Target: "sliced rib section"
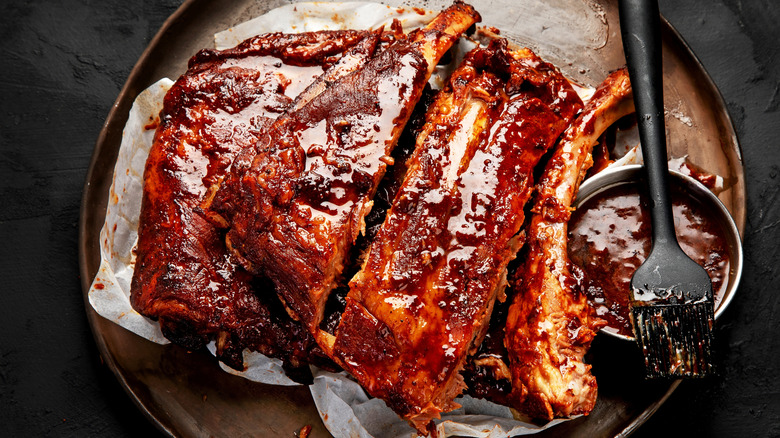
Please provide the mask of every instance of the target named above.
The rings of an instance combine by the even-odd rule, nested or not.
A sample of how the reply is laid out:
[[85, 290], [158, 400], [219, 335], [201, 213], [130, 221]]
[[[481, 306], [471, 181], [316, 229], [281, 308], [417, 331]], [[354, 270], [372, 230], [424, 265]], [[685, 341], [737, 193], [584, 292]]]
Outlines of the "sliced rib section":
[[393, 163], [389, 155], [439, 59], [463, 32], [480, 18], [468, 4], [456, 3], [436, 17], [428, 26], [394, 42], [352, 73], [334, 81], [321, 92], [270, 126], [258, 140], [250, 157], [242, 156], [218, 190], [208, 208], [228, 225], [227, 244], [247, 269], [271, 279], [290, 314], [315, 333], [319, 328], [328, 294], [338, 283], [349, 249], [364, 226], [364, 218], [371, 208], [372, 198], [388, 164]]
[[426, 433], [433, 418], [458, 406], [452, 400], [464, 389], [459, 372], [468, 355], [480, 344], [496, 298], [505, 286], [506, 267], [522, 243], [519, 232], [524, 220], [523, 208], [531, 193], [533, 168], [582, 106], [578, 96], [558, 71], [528, 50], [509, 52], [505, 40], [497, 40], [487, 48], [471, 51], [431, 106], [401, 187], [359, 273], [351, 281], [345, 310], [333, 341], [333, 357], [374, 396], [382, 398], [421, 433]]
[[620, 118], [634, 111], [629, 80], [625, 70], [618, 70], [610, 75], [599, 87], [591, 100], [562, 138], [549, 162], [539, 183], [539, 192], [527, 232], [527, 258], [513, 281], [515, 295], [507, 315], [505, 344], [509, 354], [512, 383], [511, 403], [519, 410], [542, 420], [589, 413], [595, 404], [597, 392], [596, 379], [583, 359], [597, 330], [603, 322], [595, 316], [585, 296], [578, 288], [578, 275], [567, 256], [567, 224], [570, 217], [572, 202], [580, 183], [591, 164], [591, 151], [605, 129]]

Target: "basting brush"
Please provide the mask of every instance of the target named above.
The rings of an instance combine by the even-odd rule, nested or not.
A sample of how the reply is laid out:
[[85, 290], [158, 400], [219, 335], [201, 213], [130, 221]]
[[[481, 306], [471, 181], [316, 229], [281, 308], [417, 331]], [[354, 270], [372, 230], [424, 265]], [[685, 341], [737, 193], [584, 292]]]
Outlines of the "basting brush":
[[713, 372], [712, 357], [713, 294], [711, 281], [706, 271], [682, 251], [676, 237], [668, 183], [668, 171], [663, 106], [660, 18], [657, 0], [619, 0], [619, 8], [622, 39], [634, 95], [650, 205], [653, 245], [649, 256], [632, 277], [630, 305], [635, 337], [645, 357], [646, 377], [702, 377]]

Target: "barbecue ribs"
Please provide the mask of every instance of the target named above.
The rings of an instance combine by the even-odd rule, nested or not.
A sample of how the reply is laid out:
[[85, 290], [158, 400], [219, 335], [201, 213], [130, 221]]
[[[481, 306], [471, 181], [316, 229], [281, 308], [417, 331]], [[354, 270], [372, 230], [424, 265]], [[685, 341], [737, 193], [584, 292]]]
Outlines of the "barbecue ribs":
[[582, 106], [580, 100], [563, 76], [528, 50], [510, 52], [504, 40], [496, 40], [487, 48], [471, 50], [427, 112], [426, 121], [403, 181], [385, 221], [370, 248], [361, 271], [351, 281], [346, 307], [334, 338], [333, 357], [373, 395], [380, 398], [424, 434], [434, 418], [458, 406], [452, 400], [465, 388], [459, 373], [468, 355], [479, 345], [490, 317], [493, 303], [506, 284], [506, 266], [521, 245], [520, 229], [524, 218], [523, 208], [531, 193], [533, 168]]
[[512, 406], [536, 418], [543, 419], [589, 413], [595, 404], [597, 390], [596, 381], [583, 359], [596, 332], [604, 323], [594, 315], [584, 293], [578, 289], [578, 275], [567, 257], [567, 223], [570, 217], [572, 202], [580, 183], [591, 164], [591, 150], [605, 129], [620, 118], [634, 111], [630, 84], [626, 70], [617, 70], [604, 81], [573, 124], [566, 131], [547, 165], [538, 185], [539, 189], [527, 235], [527, 258], [514, 279], [515, 296], [507, 314], [505, 345], [509, 354], [512, 383], [510, 402]]
[[[591, 150], [599, 134], [614, 121], [633, 110], [627, 76], [622, 70], [610, 75], [571, 127], [583, 104], [563, 75], [527, 49], [511, 50], [503, 38], [470, 52], [429, 107], [412, 156], [396, 174], [403, 180], [387, 189], [396, 195], [343, 299], [343, 312], [323, 322], [327, 299], [340, 283], [387, 166], [394, 164], [391, 154], [439, 59], [480, 16], [469, 6], [458, 1], [424, 28], [404, 36], [397, 23], [390, 30], [317, 32], [294, 35], [272, 34], [252, 38], [233, 49], [200, 51], [168, 93], [147, 164], [131, 303], [139, 313], [159, 321], [166, 338], [194, 350], [215, 339], [219, 359], [240, 370], [245, 347], [283, 360], [291, 368], [310, 362], [331, 368], [338, 364], [351, 373], [373, 396], [380, 397], [423, 435], [432, 431], [432, 419], [458, 406], [453, 399], [466, 388], [461, 373], [468, 363], [468, 379], [482, 389], [476, 369], [489, 369], [496, 389], [489, 396], [541, 419], [590, 412], [597, 388], [583, 357], [600, 323], [576, 287], [576, 276], [566, 256], [566, 227], [573, 195], [591, 162]], [[497, 319], [501, 332], [487, 334], [496, 301], [504, 301], [508, 265], [526, 240], [528, 256], [511, 280], [511, 305], [502, 306]], [[534, 168], [563, 132], [563, 136], [546, 167], [528, 228], [523, 231], [525, 205], [532, 193]]]
[[429, 25], [395, 41], [350, 74], [336, 80], [309, 101], [280, 118], [265, 131], [251, 151], [241, 155], [206, 207], [218, 221], [228, 225], [227, 244], [244, 266], [253, 273], [270, 277], [291, 315], [302, 322], [313, 333], [318, 333], [328, 295], [337, 284], [350, 248], [364, 226], [364, 218], [371, 209], [373, 196], [387, 165], [393, 163], [389, 155], [439, 59], [465, 30], [480, 18], [473, 8], [463, 3], [456, 3], [435, 18]]
[[326, 364], [308, 332], [289, 318], [275, 296], [257, 296], [252, 287], [252, 276], [239, 266], [225, 248], [223, 234], [208, 222], [198, 207], [211, 186], [221, 179], [238, 153], [254, 144], [266, 125], [310, 93], [324, 79], [349, 73], [355, 64], [371, 55], [380, 37], [376, 32], [353, 31], [327, 31], [293, 35], [273, 34], [255, 37], [232, 49], [223, 51], [203, 50], [191, 59], [188, 70], [167, 93], [153, 145], [146, 163], [136, 262], [131, 288], [131, 303], [138, 312], [159, 322], [165, 336], [175, 343], [195, 349], [216, 338], [218, 357], [233, 368], [243, 369], [242, 350], [246, 347], [283, 360], [295, 367], [312, 355], [315, 362]]

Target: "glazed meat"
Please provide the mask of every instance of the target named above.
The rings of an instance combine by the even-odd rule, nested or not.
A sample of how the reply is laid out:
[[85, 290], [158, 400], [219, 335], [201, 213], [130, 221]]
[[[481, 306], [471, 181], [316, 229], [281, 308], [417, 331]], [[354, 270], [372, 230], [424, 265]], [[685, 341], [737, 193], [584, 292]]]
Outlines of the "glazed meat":
[[524, 217], [523, 208], [531, 193], [533, 168], [582, 106], [578, 96], [559, 72], [528, 50], [509, 52], [505, 40], [495, 41], [487, 48], [471, 50], [427, 112], [426, 122], [393, 205], [369, 250], [364, 265], [351, 282], [345, 310], [334, 339], [333, 357], [373, 395], [380, 398], [424, 434], [435, 417], [458, 406], [452, 401], [464, 389], [459, 372], [469, 354], [479, 345], [489, 320], [494, 301], [506, 284], [506, 267], [522, 243], [520, 232]]
[[217, 356], [233, 368], [243, 369], [242, 350], [247, 348], [284, 359], [294, 367], [312, 356], [316, 363], [326, 364], [311, 336], [297, 323], [290, 319], [276, 297], [257, 295], [252, 285], [253, 277], [239, 266], [226, 249], [222, 232], [208, 222], [199, 208], [208, 188], [222, 178], [237, 154], [255, 143], [266, 125], [306, 96], [326, 78], [347, 74], [360, 59], [367, 59], [378, 42], [378, 33], [358, 31], [328, 31], [295, 35], [273, 34], [253, 38], [232, 49], [223, 51], [203, 50], [191, 59], [188, 70], [167, 93], [153, 145], [146, 163], [136, 262], [131, 288], [131, 303], [138, 312], [159, 322], [164, 334], [173, 342], [192, 349], [201, 348], [208, 340], [217, 339]]
[[[388, 168], [378, 187], [374, 197], [371, 212], [365, 217], [365, 231], [357, 239], [346, 262], [342, 277], [348, 279], [353, 277], [359, 271], [368, 249], [382, 225], [402, 182], [407, 169], [406, 164], [414, 151], [417, 138], [426, 123], [425, 117], [427, 110], [432, 103], [437, 92], [427, 85], [420, 100], [415, 108], [391, 155], [394, 165]], [[326, 304], [324, 319], [320, 325], [320, 330], [334, 335], [346, 305], [346, 299], [349, 289], [348, 284], [340, 284], [330, 295]], [[321, 340], [328, 337], [324, 334], [320, 333]]]
[[594, 313], [578, 285], [581, 275], [569, 261], [567, 254], [567, 224], [571, 211], [571, 205], [580, 183], [591, 164], [591, 150], [605, 129], [620, 118], [634, 111], [629, 80], [625, 70], [618, 70], [610, 75], [601, 85], [573, 125], [568, 128], [547, 165], [538, 186], [539, 191], [527, 231], [527, 257], [513, 281], [515, 295], [507, 315], [505, 345], [509, 354], [512, 383], [510, 402], [513, 407], [534, 417], [542, 419], [590, 413], [595, 403], [597, 390], [596, 381], [583, 359], [596, 332], [603, 323]]
[[457, 3], [444, 11], [426, 27], [396, 41], [380, 51], [356, 71], [335, 81], [308, 102], [275, 122], [262, 135], [251, 152], [239, 159], [206, 207], [228, 227], [227, 244], [245, 267], [253, 273], [270, 277], [291, 315], [303, 322], [314, 333], [318, 333], [328, 295], [337, 284], [350, 248], [361, 231], [379, 181], [392, 160], [389, 155], [437, 62], [461, 34], [480, 18], [469, 5]]
[[[404, 36], [398, 21], [387, 30], [271, 34], [252, 38], [233, 49], [200, 51], [168, 93], [147, 163], [131, 302], [137, 312], [159, 321], [164, 334], [174, 342], [194, 350], [215, 339], [218, 359], [240, 370], [245, 348], [283, 359], [289, 371], [312, 363], [331, 369], [342, 366], [374, 397], [379, 397], [423, 435], [434, 431], [433, 419], [459, 406], [453, 401], [469, 384], [473, 393], [544, 419], [590, 412], [596, 399], [596, 383], [583, 357], [601, 323], [577, 288], [578, 273], [566, 257], [566, 228], [572, 199], [591, 162], [591, 150], [606, 127], [633, 109], [627, 75], [622, 70], [610, 75], [581, 114], [582, 100], [559, 71], [527, 49], [511, 49], [501, 37], [468, 53], [436, 98], [418, 105], [438, 60], [480, 17], [472, 7], [458, 1], [424, 28]], [[415, 107], [428, 108], [420, 124], [405, 131], [417, 136], [414, 147], [392, 153]], [[563, 133], [545, 168], [532, 209], [526, 205], [533, 192], [534, 169]], [[508, 266], [525, 243], [525, 257], [508, 282]], [[385, 179], [386, 169], [398, 159], [405, 160]]]

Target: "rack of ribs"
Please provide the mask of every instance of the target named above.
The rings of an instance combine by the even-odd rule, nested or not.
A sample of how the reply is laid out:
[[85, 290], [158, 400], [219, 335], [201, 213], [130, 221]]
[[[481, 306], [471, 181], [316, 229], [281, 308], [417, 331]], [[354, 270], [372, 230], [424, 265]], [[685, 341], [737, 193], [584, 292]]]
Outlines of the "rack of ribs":
[[252, 150], [238, 157], [227, 176], [204, 206], [216, 222], [228, 226], [226, 241], [231, 251], [250, 272], [270, 278], [289, 313], [315, 334], [319, 333], [328, 294], [338, 285], [348, 252], [364, 226], [364, 219], [371, 209], [373, 196], [388, 164], [392, 164], [390, 153], [438, 61], [464, 32], [480, 18], [471, 6], [457, 2], [433, 19], [430, 24], [390, 44], [353, 72], [332, 82], [309, 101], [276, 120], [260, 137]]
[[595, 404], [597, 392], [596, 379], [583, 359], [596, 332], [604, 324], [593, 312], [577, 282], [581, 275], [569, 261], [567, 253], [567, 223], [570, 217], [572, 201], [582, 180], [592, 163], [591, 152], [604, 130], [623, 116], [634, 112], [630, 83], [626, 71], [622, 69], [611, 73], [600, 86], [574, 123], [567, 129], [549, 161], [540, 180], [532, 217], [527, 230], [527, 258], [517, 272], [512, 285], [515, 294], [507, 315], [505, 345], [509, 355], [512, 385], [509, 402], [513, 407], [536, 418], [543, 419], [589, 413]]
[[191, 59], [186, 73], [178, 79], [166, 95], [160, 120], [145, 168], [142, 206], [138, 234], [137, 258], [131, 286], [131, 304], [138, 312], [159, 322], [165, 336], [177, 344], [196, 350], [215, 338], [219, 359], [235, 369], [243, 369], [242, 350], [248, 348], [281, 358], [292, 368], [310, 360], [330, 367], [308, 331], [288, 316], [276, 297], [257, 295], [252, 283], [258, 281], [238, 266], [225, 247], [223, 233], [208, 222], [199, 207], [211, 185], [223, 178], [235, 156], [255, 143], [266, 125], [300, 102], [309, 98], [327, 81], [349, 73], [371, 56], [381, 37], [379, 32], [353, 31], [326, 31], [292, 35], [272, 34], [255, 37], [232, 49], [221, 51], [203, 50]]
[[354, 376], [369, 393], [382, 399], [421, 433], [429, 433], [433, 418], [458, 406], [453, 400], [464, 388], [459, 372], [469, 354], [473, 353], [483, 337], [495, 301], [506, 285], [506, 268], [522, 243], [523, 208], [531, 194], [534, 167], [582, 107], [581, 101], [562, 74], [528, 50], [511, 52], [503, 39], [469, 52], [429, 109], [413, 155], [407, 163], [406, 175], [383, 224], [371, 245], [361, 270], [351, 281], [346, 306], [332, 342], [332, 358]]

